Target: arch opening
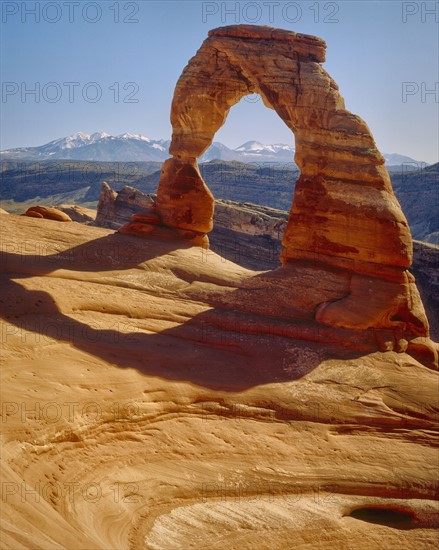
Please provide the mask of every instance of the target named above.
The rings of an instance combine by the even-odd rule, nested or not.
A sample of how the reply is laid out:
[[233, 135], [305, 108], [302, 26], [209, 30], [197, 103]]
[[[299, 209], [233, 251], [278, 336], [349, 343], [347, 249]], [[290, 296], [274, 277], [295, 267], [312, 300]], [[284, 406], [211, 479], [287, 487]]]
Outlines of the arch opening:
[[[226, 122], [218, 131], [213, 140], [213, 146], [208, 156], [204, 155], [198, 159], [200, 174], [216, 199], [230, 200], [240, 203], [244, 202], [289, 212], [292, 202], [295, 183], [298, 179], [299, 171], [294, 161], [294, 135], [285, 124], [273, 111], [261, 106], [262, 100], [257, 100], [251, 96], [245, 96], [228, 111]], [[263, 135], [264, 125], [271, 124], [271, 137], [284, 127], [290, 135], [283, 133], [284, 143], [264, 140]], [[250, 131], [245, 129], [246, 118], [252, 117]], [[214, 147], [217, 141], [226, 144], [227, 149]], [[258, 119], [261, 112], [267, 113], [262, 122]], [[235, 141], [231, 148], [228, 139], [233, 136]], [[222, 137], [221, 132], [228, 129], [228, 134]], [[252, 101], [246, 104], [246, 97], [252, 97]]]

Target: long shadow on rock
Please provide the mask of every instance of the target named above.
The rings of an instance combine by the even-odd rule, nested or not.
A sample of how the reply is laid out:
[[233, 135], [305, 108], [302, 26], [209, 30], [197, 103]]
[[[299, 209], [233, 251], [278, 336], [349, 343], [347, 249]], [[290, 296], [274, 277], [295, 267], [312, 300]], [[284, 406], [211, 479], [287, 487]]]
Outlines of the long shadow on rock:
[[150, 235], [147, 240], [115, 233], [95, 239], [71, 248], [50, 253], [60, 247], [59, 243], [35, 242], [32, 247], [12, 248], [0, 251], [0, 259], [3, 271], [11, 273], [21, 274], [25, 273], [30, 276], [47, 274], [61, 269], [85, 272], [96, 272], [132, 268], [146, 261], [163, 256], [178, 248], [189, 248], [194, 245], [177, 240], [173, 236], [156, 238]]
[[9, 280], [2, 285], [3, 291], [1, 301], [3, 318], [14, 326], [4, 330], [3, 338], [18, 336], [26, 340], [28, 331], [36, 335], [36, 343], [54, 338], [59, 341], [69, 342], [77, 348], [109, 363], [125, 368], [134, 368], [146, 375], [162, 377], [171, 380], [186, 381], [212, 389], [236, 391], [267, 383], [294, 380], [302, 377], [319, 365], [322, 360], [332, 357], [349, 358], [360, 355], [346, 348], [298, 340], [285, 335], [274, 328], [270, 331], [247, 316], [242, 325], [221, 324], [220, 320], [225, 318], [224, 311], [218, 308], [201, 313], [179, 326], [155, 334], [137, 328], [128, 332], [81, 322], [62, 313], [49, 293], [38, 290], [27, 290], [17, 282]]
[[[207, 304], [211, 309], [198, 314], [180, 324], [157, 333], [144, 330], [133, 323], [114, 329], [114, 316], [100, 322], [84, 323], [61, 312], [50, 293], [42, 290], [27, 290], [18, 283], [4, 277], [2, 308], [4, 318], [18, 330], [26, 330], [38, 335], [72, 343], [75, 347], [121, 367], [133, 367], [146, 374], [187, 381], [207, 387], [235, 390], [266, 383], [297, 379], [309, 372], [323, 360], [330, 357], [348, 358], [376, 350], [372, 331], [357, 332], [320, 325], [314, 321], [314, 308], [322, 301], [343, 296], [348, 291], [349, 273], [336, 269], [323, 271], [312, 262], [298, 262], [290, 267], [246, 276], [245, 272], [232, 283], [219, 274], [216, 278], [214, 266], [201, 265], [197, 272], [197, 285], [192, 285], [193, 267], [178, 264], [178, 258], [172, 271], [183, 283], [183, 290], [175, 290], [175, 298]], [[167, 234], [146, 239], [112, 234], [49, 255], [47, 248], [33, 254], [19, 254], [9, 251], [2, 253], [2, 266], [14, 279], [48, 274], [62, 269], [79, 272], [100, 272], [129, 269], [179, 249], [194, 246]]]

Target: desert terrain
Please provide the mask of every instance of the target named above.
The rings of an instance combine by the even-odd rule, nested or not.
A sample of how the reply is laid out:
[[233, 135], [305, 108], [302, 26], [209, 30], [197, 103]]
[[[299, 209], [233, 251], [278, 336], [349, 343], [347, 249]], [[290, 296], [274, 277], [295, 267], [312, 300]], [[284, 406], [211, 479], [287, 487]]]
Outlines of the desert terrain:
[[437, 538], [437, 468], [438, 374], [402, 352], [353, 351], [348, 347], [295, 339], [282, 320], [273, 316], [262, 325], [259, 314], [242, 311], [242, 303], [258, 293], [260, 272], [249, 271], [211, 252], [164, 234], [143, 239], [85, 225], [2, 214], [2, 508], [1, 548], [10, 549], [226, 549], [341, 548], [347, 549], [436, 548]]
[[[415, 265], [411, 227], [394, 193], [385, 162], [365, 121], [347, 109], [337, 84], [323, 67], [327, 43], [321, 38], [267, 26], [233, 25], [212, 29], [177, 81], [171, 108], [172, 139], [158, 178], [157, 194], [153, 196], [127, 186], [117, 190], [102, 182], [96, 219], [82, 208], [96, 198], [96, 186], [69, 191], [66, 181], [57, 181], [53, 194], [70, 192], [84, 203], [57, 210], [46, 204], [29, 205], [25, 216], [1, 213], [2, 447], [1, 548], [7, 550], [281, 550], [298, 549], [389, 550], [436, 549], [438, 540], [438, 346], [433, 340], [428, 315], [437, 299], [437, 246], [415, 246]], [[289, 214], [250, 205], [219, 204], [204, 180], [197, 160], [206, 152], [233, 105], [256, 92], [266, 107], [274, 109], [295, 137], [295, 164], [300, 169]], [[411, 223], [419, 235], [436, 241], [437, 225], [429, 222], [432, 208], [420, 205]], [[220, 248], [242, 243], [266, 264], [254, 271], [254, 261], [233, 263]], [[8, 184], [19, 192], [28, 200], [17, 174]], [[433, 190], [435, 169], [426, 173], [425, 190]], [[215, 210], [220, 231], [209, 241]], [[273, 257], [261, 258], [269, 248], [283, 266], [272, 265]], [[413, 272], [422, 281], [419, 290]]]

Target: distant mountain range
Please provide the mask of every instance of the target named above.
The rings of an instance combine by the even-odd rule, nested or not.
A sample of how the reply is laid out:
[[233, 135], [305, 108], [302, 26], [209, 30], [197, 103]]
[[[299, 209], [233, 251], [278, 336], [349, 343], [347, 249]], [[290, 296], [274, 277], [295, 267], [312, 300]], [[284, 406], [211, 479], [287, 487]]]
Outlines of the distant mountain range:
[[[52, 141], [44, 145], [36, 147], [24, 147], [11, 149], [0, 152], [0, 160], [28, 160], [37, 161], [62, 159], [109, 162], [161, 162], [169, 157], [168, 149], [170, 144], [170, 140], [154, 140], [143, 135], [126, 133], [116, 136], [103, 132], [97, 132], [90, 135], [82, 132], [78, 132], [72, 135]], [[219, 142], [214, 142], [202, 156], [199, 162], [207, 162], [213, 160], [237, 161], [245, 163], [272, 163], [289, 164], [294, 167], [294, 147], [287, 144], [277, 144], [265, 145], [256, 141], [249, 141], [234, 149], [230, 148]], [[413, 165], [418, 168], [429, 164], [403, 155], [394, 153], [388, 154], [384, 153], [387, 168], [393, 169], [405, 164]]]

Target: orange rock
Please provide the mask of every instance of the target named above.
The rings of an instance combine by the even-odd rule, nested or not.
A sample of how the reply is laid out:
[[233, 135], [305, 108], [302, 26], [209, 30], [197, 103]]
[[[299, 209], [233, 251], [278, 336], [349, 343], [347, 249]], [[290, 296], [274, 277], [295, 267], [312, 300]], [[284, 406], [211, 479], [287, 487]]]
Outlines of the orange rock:
[[32, 210], [28, 210], [24, 215], [30, 217], [40, 218], [44, 218], [44, 216], [40, 213]]
[[70, 216], [58, 209], [53, 207], [49, 207], [37, 205], [29, 208], [26, 212], [25, 215], [33, 217], [38, 217], [64, 222], [71, 222], [72, 220]]
[[406, 219], [394, 195], [383, 158], [366, 123], [358, 116], [347, 111], [338, 86], [320, 65], [325, 59], [326, 44], [322, 39], [276, 28], [247, 25], [235, 25], [211, 30], [208, 37], [184, 70], [177, 83], [171, 108], [172, 140], [169, 150], [173, 157], [164, 163], [157, 195], [157, 209], [164, 224], [174, 228], [207, 233], [212, 229], [213, 199], [199, 172], [196, 159], [210, 146], [215, 134], [224, 123], [231, 107], [246, 95], [259, 92], [265, 105], [275, 111], [295, 135], [295, 160], [301, 171], [283, 241], [282, 261], [284, 266], [304, 260], [315, 262], [329, 277], [335, 266], [344, 270], [343, 280], [348, 279], [348, 292], [335, 296], [331, 291], [315, 310], [316, 319], [322, 324], [357, 330], [377, 329], [398, 332], [398, 338], [392, 336], [392, 350], [405, 348], [398, 341], [428, 336], [428, 322], [414, 281], [406, 270], [412, 263], [412, 239]]
[[149, 234], [155, 231], [155, 226], [145, 223], [132, 222], [128, 222], [128, 223], [119, 228], [118, 232], [122, 234], [139, 235], [141, 236]]
[[159, 224], [160, 222], [160, 216], [154, 212], [152, 211], [142, 211], [131, 216], [132, 221], [153, 224]]
[[175, 158], [164, 161], [157, 196], [157, 209], [164, 224], [173, 227], [204, 233], [211, 231], [213, 224], [214, 198], [204, 182], [199, 171], [196, 159], [188, 159], [182, 160]]

